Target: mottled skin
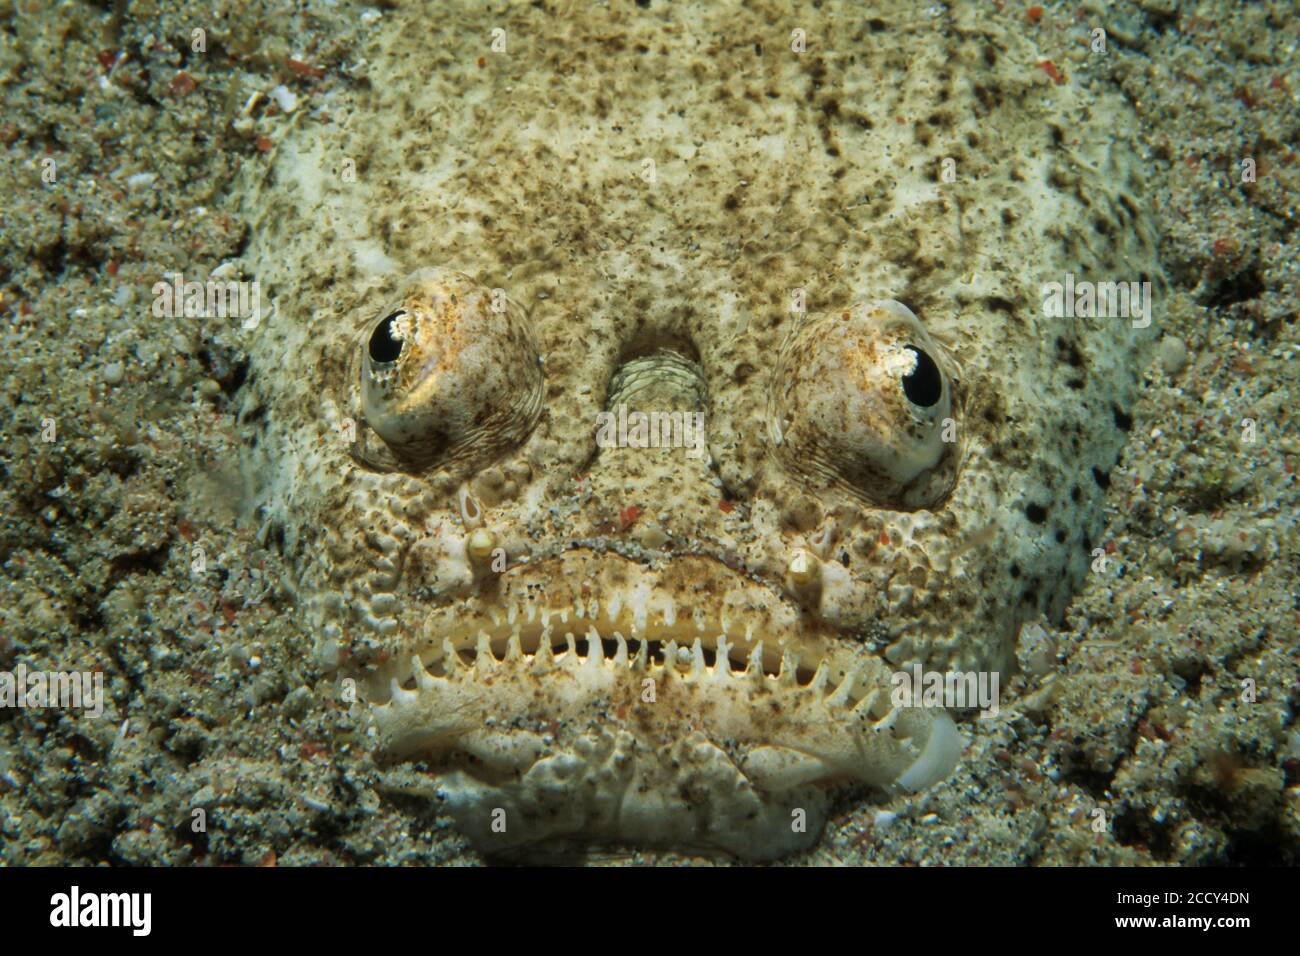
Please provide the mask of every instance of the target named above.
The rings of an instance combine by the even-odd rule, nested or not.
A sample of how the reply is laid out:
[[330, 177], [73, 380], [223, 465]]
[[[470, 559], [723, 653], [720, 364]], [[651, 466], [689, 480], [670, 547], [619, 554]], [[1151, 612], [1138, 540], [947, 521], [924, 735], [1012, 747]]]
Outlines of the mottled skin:
[[[490, 851], [568, 837], [695, 844], [762, 858], [808, 844], [818, 829], [826, 782], [897, 780], [928, 739], [925, 719], [889, 745], [836, 765], [843, 735], [794, 758], [814, 712], [777, 694], [763, 719], [736, 720], [757, 702], [693, 684], [679, 718], [634, 719], [603, 679], [569, 686], [520, 661], [488, 664], [479, 629], [498, 659], [510, 653], [508, 615], [590, 601], [650, 605], [650, 619], [698, 620], [711, 669], [720, 628], [738, 642], [737, 669], [761, 640], [761, 670], [801, 685], [826, 661], [831, 686], [860, 666], [850, 705], [905, 661], [937, 668], [1006, 668], [1022, 621], [1061, 613], [1086, 569], [1101, 520], [1102, 487], [1119, 454], [1140, 336], [1124, 319], [1046, 319], [1038, 287], [1069, 272], [1097, 280], [1161, 280], [1133, 160], [1123, 142], [1124, 108], [1048, 81], [1031, 46], [979, 23], [829, 3], [793, 13], [778, 5], [500, 11], [389, 11], [368, 56], [368, 80], [321, 117], [302, 118], [247, 201], [256, 220], [247, 264], [279, 302], [252, 345], [248, 459], [263, 488], [265, 524], [298, 567], [298, 590], [328, 667], [358, 678], [374, 704], [414, 689], [412, 653], [442, 680], [472, 658], [495, 691], [436, 693], [377, 713], [386, 754], [429, 757], [463, 827]], [[392, 455], [383, 469], [356, 442], [374, 441], [355, 370], [368, 333], [411, 287], [404, 275], [431, 266], [467, 274], [526, 313], [545, 376], [539, 417], [527, 435], [466, 459]], [[907, 306], [932, 338], [957, 432], [940, 486], [918, 495], [871, 485], [873, 467], [837, 480], [797, 466], [799, 442], [777, 454], [770, 412], [778, 355], [802, 324], [886, 298]], [[594, 426], [621, 364], [668, 348], [699, 366], [700, 388], [662, 391], [652, 408], [690, 407], [704, 393], [709, 455], [691, 459], [680, 449], [597, 449]], [[591, 768], [623, 747], [636, 785], [615, 790]], [[686, 739], [708, 769], [708, 798], [682, 783]], [[545, 753], [568, 754], [581, 765], [575, 777], [527, 775]], [[529, 820], [494, 845], [486, 814], [504, 805]], [[867, 432], [910, 442], [921, 425], [883, 420]], [[790, 837], [789, 809], [813, 805], [809, 834]], [[478, 366], [485, 377], [518, 360], [504, 345]], [[738, 791], [758, 795], [744, 822], [726, 816]], [[597, 628], [612, 657], [620, 611]], [[485, 560], [488, 542], [508, 556], [504, 571]], [[818, 388], [853, 389], [852, 376], [829, 376]], [[793, 29], [806, 31], [805, 52], [791, 51]], [[505, 52], [491, 51], [494, 28], [504, 29]], [[507, 727], [473, 731], [495, 713]], [[776, 758], [752, 756], [780, 737]], [[523, 634], [525, 659], [540, 637]]]

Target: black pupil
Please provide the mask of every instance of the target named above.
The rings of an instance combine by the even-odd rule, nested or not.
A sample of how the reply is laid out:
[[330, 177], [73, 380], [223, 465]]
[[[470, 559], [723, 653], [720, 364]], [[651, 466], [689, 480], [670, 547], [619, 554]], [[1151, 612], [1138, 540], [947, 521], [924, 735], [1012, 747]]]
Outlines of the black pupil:
[[402, 343], [393, 336], [393, 322], [405, 312], [399, 310], [386, 317], [375, 329], [369, 342], [369, 354], [372, 360], [378, 363], [387, 363], [395, 361], [401, 355]]
[[916, 363], [913, 371], [901, 380], [905, 394], [912, 403], [921, 407], [930, 407], [938, 402], [942, 394], [942, 379], [937, 365], [927, 353], [909, 344], [906, 348], [916, 354]]

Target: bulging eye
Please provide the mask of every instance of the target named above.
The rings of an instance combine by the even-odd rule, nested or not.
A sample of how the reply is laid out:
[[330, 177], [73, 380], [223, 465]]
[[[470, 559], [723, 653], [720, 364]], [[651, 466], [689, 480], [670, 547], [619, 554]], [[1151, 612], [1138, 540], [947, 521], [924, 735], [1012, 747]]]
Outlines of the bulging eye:
[[402, 341], [397, 336], [394, 325], [395, 321], [406, 313], [402, 310], [397, 310], [386, 317], [376, 326], [370, 337], [368, 352], [372, 362], [379, 365], [392, 363], [400, 357], [402, 349]]
[[912, 371], [901, 379], [905, 396], [916, 406], [926, 408], [934, 406], [944, 397], [944, 379], [936, 363], [928, 353], [910, 344], [904, 347], [915, 355], [915, 365]]
[[527, 317], [498, 290], [489, 290], [463, 274], [429, 268], [408, 276], [396, 301], [384, 307], [364, 328], [353, 364], [356, 402], [363, 422], [378, 440], [359, 434], [356, 449], [360, 458], [375, 466], [413, 471], [445, 466], [478, 467], [525, 440], [540, 412], [543, 383], [537, 350]]
[[788, 470], [814, 486], [837, 485], [868, 501], [893, 507], [918, 508], [934, 504], [948, 493], [955, 478], [957, 425], [954, 419], [950, 361], [909, 308], [890, 299], [814, 317], [794, 332], [783, 348], [774, 374], [769, 399], [769, 428], [777, 457]]

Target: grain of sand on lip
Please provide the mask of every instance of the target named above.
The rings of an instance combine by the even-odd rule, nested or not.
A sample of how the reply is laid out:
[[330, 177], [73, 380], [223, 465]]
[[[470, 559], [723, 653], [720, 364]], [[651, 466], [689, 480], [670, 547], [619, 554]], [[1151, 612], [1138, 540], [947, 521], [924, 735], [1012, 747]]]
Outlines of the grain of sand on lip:
[[[0, 669], [102, 670], [109, 699], [101, 721], [57, 710], [0, 710], [0, 860], [8, 864], [479, 863], [445, 819], [380, 775], [350, 717], [323, 690], [273, 552], [257, 543], [237, 462], [233, 417], [245, 365], [239, 324], [154, 317], [150, 286], [169, 271], [199, 279], [239, 257], [245, 229], [229, 191], [240, 169], [263, 162], [291, 123], [311, 123], [351, 86], [367, 82], [366, 37], [383, 11], [345, 4], [308, 13], [268, 1], [214, 19], [210, 4], [136, 2], [121, 19], [83, 3], [0, 14], [1, 152], [6, 162], [0, 221], [1, 405], [6, 411], [0, 448]], [[1298, 277], [1291, 246], [1300, 184], [1297, 26], [1288, 4], [1131, 4], [1005, 4], [989, 18], [1039, 44], [1043, 80], [1117, 85], [1133, 102], [1142, 123], [1152, 204], [1162, 219], [1162, 259], [1175, 289], [1160, 323], [1165, 340], [1146, 372], [1123, 463], [1110, 474], [1106, 561], [1074, 603], [1065, 632], [1033, 633], [998, 719], [963, 722], [971, 743], [955, 776], [926, 794], [843, 805], [818, 847], [790, 863], [1295, 864], [1300, 857], [1300, 733], [1297, 727], [1297, 438], [1293, 395]], [[1095, 26], [1107, 29], [1107, 54], [1089, 53]], [[632, 853], [645, 863], [682, 862], [677, 854]], [[207, 832], [192, 832], [193, 809], [206, 810]], [[1255, 183], [1242, 183], [1242, 159], [1254, 160]], [[192, 50], [194, 28], [205, 29], [206, 52]], [[42, 441], [44, 420], [55, 422], [55, 441]]]

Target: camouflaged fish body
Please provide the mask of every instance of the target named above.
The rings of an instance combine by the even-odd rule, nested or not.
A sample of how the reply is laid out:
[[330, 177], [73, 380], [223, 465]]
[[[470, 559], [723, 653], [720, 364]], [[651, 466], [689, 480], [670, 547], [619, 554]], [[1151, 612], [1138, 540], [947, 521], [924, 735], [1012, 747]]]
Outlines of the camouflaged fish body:
[[[770, 859], [813, 842], [839, 783], [915, 789], [938, 781], [956, 764], [962, 742], [946, 712], [892, 704], [888, 677], [904, 663], [940, 670], [1006, 668], [1022, 621], [1060, 615], [1086, 569], [1101, 520], [1102, 487], [1119, 454], [1142, 330], [1123, 318], [1049, 318], [1039, 288], [1064, 276], [1160, 281], [1134, 161], [1118, 138], [1124, 107], [1047, 80], [1030, 45], [979, 23], [829, 3], [794, 14], [777, 5], [551, 12], [535, 5], [490, 15], [456, 7], [427, 22], [410, 10], [387, 12], [369, 59], [369, 83], [279, 143], [270, 176], [249, 185], [250, 267], [277, 298], [277, 312], [251, 338], [247, 463], [259, 480], [267, 531], [283, 543], [324, 667], [359, 680], [382, 760], [422, 768], [472, 841], [487, 852], [525, 852], [573, 840], [672, 845]], [[598, 443], [598, 422], [657, 412], [656, 426]], [[703, 454], [687, 438], [695, 414], [705, 423]]]

